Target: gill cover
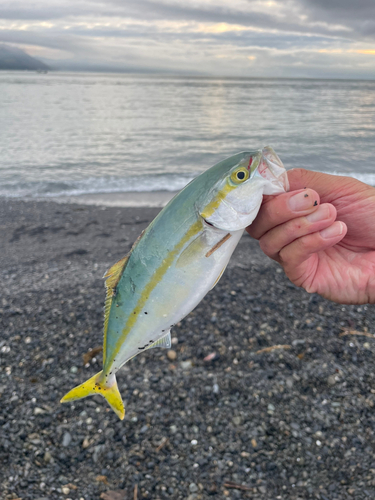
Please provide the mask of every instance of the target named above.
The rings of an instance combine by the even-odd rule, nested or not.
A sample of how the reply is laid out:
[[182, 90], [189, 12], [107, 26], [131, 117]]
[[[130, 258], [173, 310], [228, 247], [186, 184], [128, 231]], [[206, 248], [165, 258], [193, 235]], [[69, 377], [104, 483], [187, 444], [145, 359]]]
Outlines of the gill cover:
[[233, 231], [243, 229], [252, 223], [259, 211], [262, 201], [263, 195], [275, 195], [288, 191], [289, 185], [286, 171], [280, 159], [271, 147], [267, 147], [254, 152], [244, 152], [236, 162], [217, 183], [204, 201], [200, 214], [208, 223], [222, 230]]

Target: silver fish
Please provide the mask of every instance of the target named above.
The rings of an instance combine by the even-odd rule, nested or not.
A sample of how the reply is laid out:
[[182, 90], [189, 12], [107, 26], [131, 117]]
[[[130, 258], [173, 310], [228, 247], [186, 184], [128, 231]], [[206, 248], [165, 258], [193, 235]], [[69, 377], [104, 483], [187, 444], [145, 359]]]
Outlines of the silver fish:
[[288, 190], [288, 179], [282, 163], [272, 148], [266, 147], [261, 150], [242, 152], [220, 162], [197, 177], [169, 202], [137, 240], [128, 254], [105, 273], [107, 292], [105, 308], [103, 359], [103, 369], [84, 383], [74, 388], [62, 398], [62, 402], [80, 399], [92, 394], [102, 394], [120, 419], [124, 418], [125, 410], [117, 385], [115, 374], [127, 361], [141, 352], [154, 347], [171, 347], [170, 329], [190, 312], [215, 285], [223, 273], [246, 227], [252, 223], [259, 210], [263, 195], [279, 194]]

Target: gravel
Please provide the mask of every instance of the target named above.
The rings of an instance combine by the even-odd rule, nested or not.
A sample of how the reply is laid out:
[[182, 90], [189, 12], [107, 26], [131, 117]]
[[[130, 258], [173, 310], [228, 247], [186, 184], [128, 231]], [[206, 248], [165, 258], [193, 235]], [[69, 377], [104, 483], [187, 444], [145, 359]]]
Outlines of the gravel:
[[99, 396], [63, 405], [58, 401], [65, 392], [101, 369], [100, 352], [84, 365], [82, 356], [102, 343], [104, 287], [101, 277], [107, 268], [126, 253], [134, 240], [159, 210], [150, 208], [110, 208], [0, 199], [0, 326], [0, 498], [5, 499], [116, 499], [207, 499], [212, 498], [282, 500], [323, 499], [375, 499], [375, 371], [374, 306], [342, 306], [309, 294], [289, 283], [279, 267], [260, 252], [256, 241], [243, 237], [222, 279], [194, 311], [172, 330], [173, 350], [156, 349], [133, 358], [118, 374], [118, 382], [127, 410], [122, 423]]

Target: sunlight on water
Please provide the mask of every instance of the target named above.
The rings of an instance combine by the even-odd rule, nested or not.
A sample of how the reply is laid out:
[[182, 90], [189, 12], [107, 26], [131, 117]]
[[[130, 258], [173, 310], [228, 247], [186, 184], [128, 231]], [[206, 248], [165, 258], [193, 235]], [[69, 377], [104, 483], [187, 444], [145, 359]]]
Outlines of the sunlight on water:
[[49, 73], [45, 75], [29, 73], [3, 73], [0, 78], [0, 196], [52, 196], [84, 193], [168, 190], [180, 190], [191, 178], [221, 159], [242, 150], [255, 149], [270, 143], [279, 154], [287, 168], [300, 167], [338, 173], [355, 174], [366, 182], [374, 183], [375, 131], [375, 81], [278, 80], [256, 79], [244, 80], [122, 75]]

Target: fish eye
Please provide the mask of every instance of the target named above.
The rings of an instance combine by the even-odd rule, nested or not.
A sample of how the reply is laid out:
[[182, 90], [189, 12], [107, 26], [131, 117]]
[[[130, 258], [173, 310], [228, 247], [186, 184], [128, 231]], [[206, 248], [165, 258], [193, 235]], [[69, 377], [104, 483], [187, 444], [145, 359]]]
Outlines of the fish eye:
[[232, 173], [231, 176], [231, 180], [236, 184], [241, 183], [249, 178], [249, 171], [245, 168], [240, 168]]

